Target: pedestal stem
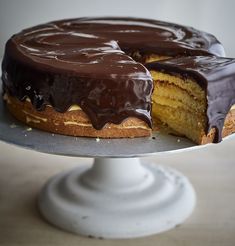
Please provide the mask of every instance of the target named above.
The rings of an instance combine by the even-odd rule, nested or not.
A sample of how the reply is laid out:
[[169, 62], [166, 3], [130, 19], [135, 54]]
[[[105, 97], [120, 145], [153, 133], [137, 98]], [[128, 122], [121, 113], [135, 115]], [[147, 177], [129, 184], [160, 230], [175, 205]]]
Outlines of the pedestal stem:
[[140, 185], [147, 178], [150, 173], [140, 162], [139, 158], [95, 158], [93, 165], [83, 176], [83, 181], [90, 184], [94, 187], [99, 187], [103, 189], [104, 187], [118, 189], [136, 186]]

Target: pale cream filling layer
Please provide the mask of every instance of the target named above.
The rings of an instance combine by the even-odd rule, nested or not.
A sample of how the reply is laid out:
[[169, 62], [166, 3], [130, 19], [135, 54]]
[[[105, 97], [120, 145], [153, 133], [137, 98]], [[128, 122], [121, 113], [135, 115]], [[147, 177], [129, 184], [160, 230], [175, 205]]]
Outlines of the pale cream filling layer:
[[40, 121], [47, 122], [48, 121], [47, 118], [40, 117], [36, 115], [30, 113], [24, 110], [23, 109], [23, 113], [32, 117], [33, 118], [34, 118]]
[[[123, 126], [117, 125], [112, 125], [112, 127], [110, 126], [106, 127], [110, 129], [110, 128], [123, 129], [149, 129], [148, 127], [142, 126]], [[66, 125], [75, 125], [85, 127], [92, 127], [92, 124], [79, 123], [74, 121], [66, 121], [65, 120], [64, 125], [68, 126]]]
[[231, 108], [230, 110], [235, 110], [235, 103]]

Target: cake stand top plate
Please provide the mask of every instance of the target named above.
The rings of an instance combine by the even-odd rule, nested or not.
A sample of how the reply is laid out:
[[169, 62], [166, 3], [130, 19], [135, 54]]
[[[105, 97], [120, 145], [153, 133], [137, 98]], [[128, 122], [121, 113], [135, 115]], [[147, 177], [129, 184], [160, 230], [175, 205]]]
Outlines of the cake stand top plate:
[[195, 146], [195, 144], [188, 139], [155, 132], [152, 137], [148, 137], [129, 139], [102, 139], [79, 137], [64, 136], [57, 134], [53, 134], [35, 129], [31, 129], [26, 125], [21, 123], [12, 117], [5, 107], [4, 103], [0, 98], [0, 140], [12, 144], [37, 151], [51, 154], [71, 156], [88, 157], [114, 157], [118, 158], [127, 157], [138, 157], [151, 155], [163, 152], [183, 149]]

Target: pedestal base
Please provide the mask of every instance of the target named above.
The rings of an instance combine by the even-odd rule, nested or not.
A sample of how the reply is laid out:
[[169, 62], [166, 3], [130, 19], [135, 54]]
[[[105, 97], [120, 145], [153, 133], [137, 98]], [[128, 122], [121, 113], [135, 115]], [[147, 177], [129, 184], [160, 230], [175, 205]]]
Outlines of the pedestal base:
[[96, 159], [92, 167], [83, 165], [69, 172], [63, 173], [51, 178], [42, 191], [39, 198], [39, 207], [41, 212], [46, 219], [53, 224], [67, 231], [87, 236], [102, 238], [128, 238], [139, 237], [159, 233], [170, 229], [183, 222], [191, 213], [195, 205], [195, 193], [190, 183], [183, 175], [172, 169], [158, 166], [154, 164], [142, 165], [136, 157], [129, 159]]

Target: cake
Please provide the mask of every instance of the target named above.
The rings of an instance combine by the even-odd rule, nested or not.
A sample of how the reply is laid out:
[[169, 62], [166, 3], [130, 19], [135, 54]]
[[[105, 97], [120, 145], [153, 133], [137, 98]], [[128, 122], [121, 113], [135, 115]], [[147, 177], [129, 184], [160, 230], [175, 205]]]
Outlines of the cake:
[[[155, 118], [173, 129], [177, 134], [186, 136], [199, 144], [220, 141], [222, 134], [231, 134], [234, 130], [233, 123], [234, 117], [231, 108], [234, 101], [235, 94], [232, 89], [234, 82], [234, 59], [222, 58], [225, 54], [223, 47], [213, 35], [192, 28], [170, 23], [155, 20], [131, 18], [110, 18], [84, 18], [56, 21], [26, 29], [12, 36], [7, 42], [2, 65], [3, 97], [10, 112], [19, 120], [33, 127], [56, 133], [75, 136], [113, 138], [150, 136]], [[228, 96], [228, 104], [214, 103], [210, 96], [213, 87], [211, 78], [215, 76], [217, 81], [221, 81], [215, 85], [222, 89], [221, 94], [215, 94], [221, 98]], [[192, 121], [186, 121], [184, 115], [181, 120], [175, 120], [180, 113], [188, 111]], [[187, 68], [183, 66], [197, 60], [197, 66]], [[163, 98], [162, 93], [166, 93], [167, 102], [162, 104]], [[181, 84], [189, 84], [190, 90], [186, 90]], [[200, 68], [201, 64], [207, 68], [205, 73]], [[229, 80], [227, 88], [222, 81]], [[219, 115], [218, 123], [212, 119]], [[208, 102], [213, 104], [210, 109]], [[195, 132], [189, 134], [192, 128]], [[194, 125], [201, 126], [194, 129]], [[173, 82], [177, 80], [179, 84]]]

